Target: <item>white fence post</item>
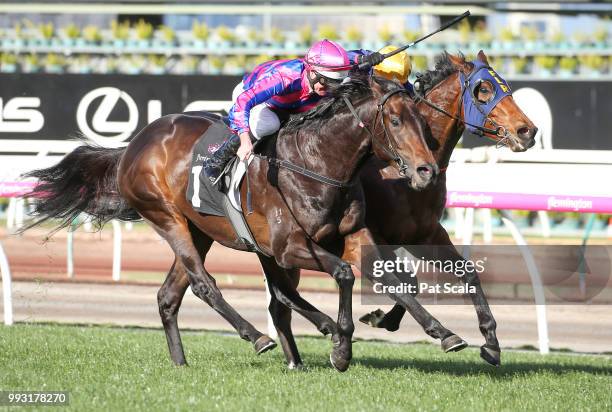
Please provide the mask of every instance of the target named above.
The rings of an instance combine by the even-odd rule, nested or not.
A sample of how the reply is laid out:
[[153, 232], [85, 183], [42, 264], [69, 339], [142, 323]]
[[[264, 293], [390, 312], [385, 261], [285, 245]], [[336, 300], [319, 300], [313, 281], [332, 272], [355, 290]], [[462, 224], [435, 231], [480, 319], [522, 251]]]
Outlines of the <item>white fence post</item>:
[[15, 207], [15, 225], [17, 229], [19, 229], [23, 227], [24, 223], [24, 218], [25, 202], [24, 198], [20, 197], [16, 198]]
[[8, 233], [13, 232], [15, 225], [16, 203], [16, 200], [13, 196], [9, 199], [9, 203], [7, 209], [6, 225]]
[[453, 208], [453, 209], [455, 217], [455, 231], [454, 235], [455, 239], [462, 239], [464, 235], [463, 235], [465, 228], [465, 218], [464, 213], [465, 209], [460, 207]]
[[493, 239], [492, 222], [492, 213], [491, 209], [480, 209], [481, 213], [481, 216], [483, 220], [483, 242], [486, 244], [491, 244]]
[[508, 212], [502, 210], [502, 219], [504, 223], [510, 231], [523, 256], [527, 266], [528, 272], [530, 276], [535, 298], [537, 320], [538, 336], [539, 350], [541, 354], [549, 354], [549, 344], [547, 324], [546, 307], [544, 292], [541, 278], [533, 257], [524, 238], [517, 227], [512, 220]]
[[542, 236], [547, 238], [551, 237], [551, 226], [549, 217], [547, 212], [545, 211], [538, 211], [538, 215], [541, 225]]
[[113, 234], [113, 258], [112, 277], [113, 281], [120, 281], [121, 263], [121, 252], [122, 235], [120, 222], [116, 220], [112, 220]]
[[8, 326], [13, 324], [12, 289], [11, 276], [10, 269], [6, 255], [0, 242], [0, 269], [3, 287], [3, 296], [4, 318], [4, 324]]
[[463, 224], [462, 243], [465, 245], [471, 245], [473, 236], [474, 224], [474, 208], [465, 208], [465, 216]]
[[74, 249], [73, 245], [74, 241], [73, 239], [74, 235], [74, 227], [72, 224], [68, 227], [67, 238], [67, 242], [66, 246], [67, 248], [66, 252], [67, 262], [67, 274], [68, 278], [74, 278]]

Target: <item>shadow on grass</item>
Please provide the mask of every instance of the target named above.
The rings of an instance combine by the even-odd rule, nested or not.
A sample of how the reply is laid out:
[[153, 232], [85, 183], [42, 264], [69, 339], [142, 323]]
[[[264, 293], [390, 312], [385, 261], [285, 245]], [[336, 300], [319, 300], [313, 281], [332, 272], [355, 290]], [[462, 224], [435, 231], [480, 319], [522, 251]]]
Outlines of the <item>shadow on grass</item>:
[[587, 373], [595, 375], [612, 376], [612, 366], [575, 365], [566, 365], [550, 362], [510, 361], [497, 368], [489, 365], [484, 362], [475, 362], [455, 359], [443, 360], [405, 359], [407, 358], [383, 359], [368, 357], [361, 357], [353, 360], [353, 363], [367, 368], [391, 370], [396, 369], [415, 369], [425, 373], [437, 374], [441, 373], [454, 376], [469, 376], [485, 374], [495, 379], [504, 379], [544, 372], [559, 375], [577, 372]]

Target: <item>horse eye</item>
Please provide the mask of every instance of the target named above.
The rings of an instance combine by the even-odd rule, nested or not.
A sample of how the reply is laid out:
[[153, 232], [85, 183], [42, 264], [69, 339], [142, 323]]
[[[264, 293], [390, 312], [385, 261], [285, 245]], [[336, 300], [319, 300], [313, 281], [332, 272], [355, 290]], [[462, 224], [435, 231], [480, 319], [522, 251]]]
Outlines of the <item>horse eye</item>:
[[399, 117], [395, 116], [391, 116], [390, 118], [392, 126], [399, 126], [400, 122]]
[[476, 96], [479, 102], [484, 104], [485, 103], [489, 102], [493, 97], [493, 95], [490, 91], [490, 90], [485, 87], [480, 87], [478, 90], [478, 95]]

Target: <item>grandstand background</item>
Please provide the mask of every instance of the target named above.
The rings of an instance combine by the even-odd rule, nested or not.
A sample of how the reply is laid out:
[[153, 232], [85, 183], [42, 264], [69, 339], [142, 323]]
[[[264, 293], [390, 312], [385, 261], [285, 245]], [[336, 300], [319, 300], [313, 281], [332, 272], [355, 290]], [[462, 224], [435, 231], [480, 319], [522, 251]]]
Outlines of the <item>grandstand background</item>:
[[[65, 76], [66, 81], [78, 83], [106, 81], [91, 75], [169, 76], [240, 76], [258, 64], [269, 59], [301, 56], [314, 38], [336, 39], [349, 49], [361, 48], [376, 50], [389, 43], [405, 44], [430, 31], [468, 7], [473, 15], [460, 24], [410, 49], [415, 74], [433, 66], [435, 58], [441, 51], [462, 52], [470, 59], [481, 49], [486, 52], [492, 65], [509, 80], [521, 86], [536, 82], [555, 114], [552, 147], [571, 149], [611, 149], [612, 141], [604, 134], [612, 125], [610, 101], [604, 97], [610, 93], [612, 43], [610, 39], [612, 6], [607, 2], [520, 2], [512, 3], [476, 1], [466, 6], [453, 1], [415, 2], [335, 2], [313, 1], [303, 3], [266, 1], [201, 2], [181, 1], [154, 2], [113, 0], [103, 5], [93, 1], [62, 1], [48, 0], [0, 3], [0, 73], [13, 75], [3, 77], [2, 97], [5, 102], [21, 87], [46, 90], [45, 85], [54, 81], [38, 74], [64, 75], [69, 74], [87, 75], [76, 80]], [[196, 81], [185, 77], [190, 95], [201, 94]], [[41, 130], [49, 139], [64, 136], [64, 130]], [[204, 94], [225, 95], [230, 91], [207, 87]], [[167, 105], [159, 114], [182, 110], [185, 106]], [[483, 144], [466, 136], [465, 147]], [[165, 96], [154, 96], [147, 100], [165, 100]], [[6, 137], [4, 130], [0, 127], [0, 137]]]
[[[415, 73], [433, 67], [437, 55], [443, 51], [462, 52], [470, 59], [481, 49], [485, 51], [492, 66], [517, 89], [534, 89], [541, 98], [530, 113], [542, 131], [537, 145], [543, 149], [611, 150], [612, 121], [612, 21], [612, 4], [604, 1], [581, 1], [507, 2], [473, 1], [468, 5], [455, 1], [404, 2], [400, 1], [315, 1], [301, 2], [273, 1], [108, 1], [103, 4], [93, 0], [31, 0], [0, 3], [0, 144], [4, 153], [26, 152], [38, 154], [41, 142], [59, 142], [80, 133], [104, 145], [124, 145], [135, 131], [162, 115], [187, 110], [227, 111], [233, 85], [256, 65], [269, 59], [301, 56], [314, 38], [333, 38], [348, 48], [377, 49], [388, 43], [403, 44], [437, 28], [440, 24], [469, 8], [473, 16], [409, 50]], [[587, 222], [582, 214], [550, 213], [554, 224], [573, 234]], [[607, 237], [608, 215], [597, 215], [594, 232]], [[466, 134], [459, 147], [471, 148], [491, 143]], [[533, 212], [514, 212], [529, 226], [534, 224]], [[108, 109], [106, 121], [96, 123], [94, 116], [103, 106]], [[15, 171], [1, 170], [2, 179]]]

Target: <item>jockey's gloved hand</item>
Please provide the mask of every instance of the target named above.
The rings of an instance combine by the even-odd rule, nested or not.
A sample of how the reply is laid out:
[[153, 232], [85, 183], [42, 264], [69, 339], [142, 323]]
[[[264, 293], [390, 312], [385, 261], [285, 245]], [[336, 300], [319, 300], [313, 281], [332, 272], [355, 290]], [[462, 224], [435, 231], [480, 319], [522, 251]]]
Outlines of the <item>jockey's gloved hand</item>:
[[381, 63], [384, 59], [384, 57], [381, 53], [377, 52], [373, 52], [372, 54], [360, 56], [359, 60], [359, 64], [367, 63], [368, 64], [372, 67], [377, 65]]

